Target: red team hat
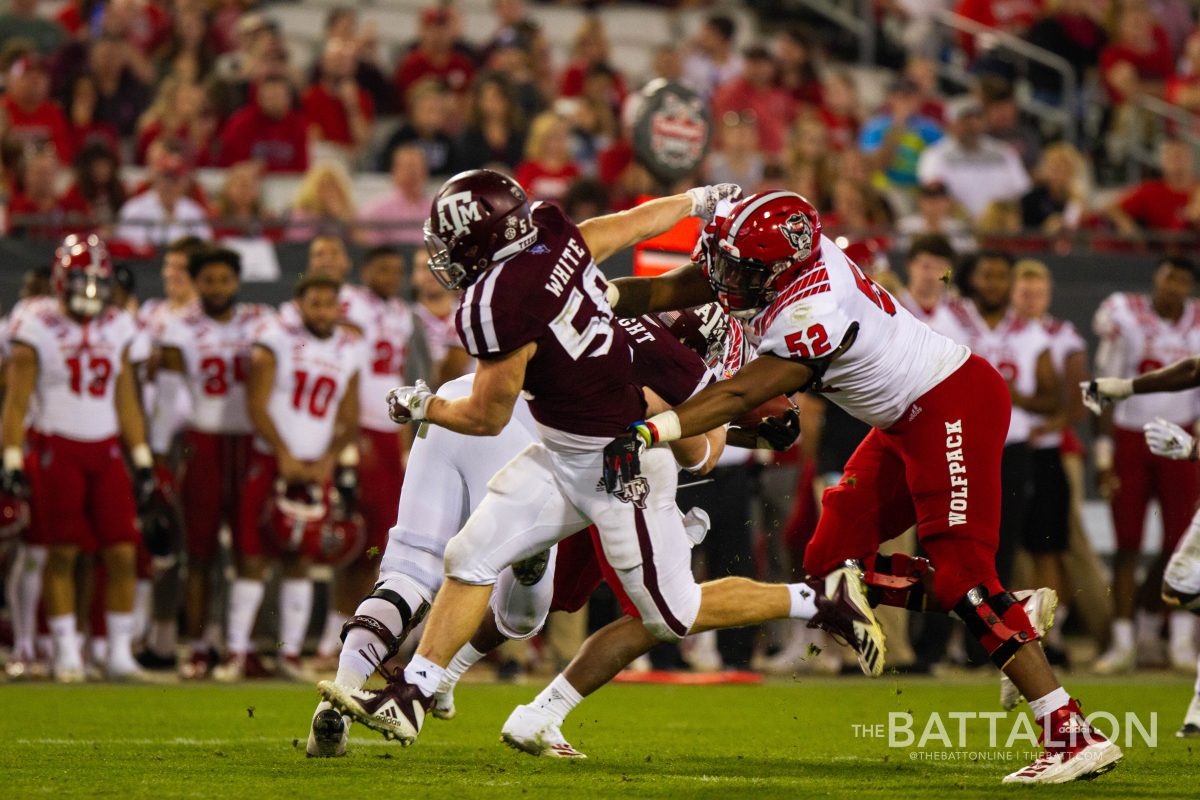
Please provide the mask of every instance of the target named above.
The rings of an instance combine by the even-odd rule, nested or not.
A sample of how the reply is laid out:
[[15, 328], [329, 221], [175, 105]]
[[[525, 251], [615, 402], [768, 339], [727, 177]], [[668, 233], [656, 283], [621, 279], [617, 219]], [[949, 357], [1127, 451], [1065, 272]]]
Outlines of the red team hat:
[[702, 263], [706, 274], [723, 308], [734, 317], [748, 319], [766, 307], [793, 279], [820, 259], [821, 218], [814, 206], [798, 194], [781, 191], [758, 193], [739, 202], [723, 220], [715, 221], [713, 235]]

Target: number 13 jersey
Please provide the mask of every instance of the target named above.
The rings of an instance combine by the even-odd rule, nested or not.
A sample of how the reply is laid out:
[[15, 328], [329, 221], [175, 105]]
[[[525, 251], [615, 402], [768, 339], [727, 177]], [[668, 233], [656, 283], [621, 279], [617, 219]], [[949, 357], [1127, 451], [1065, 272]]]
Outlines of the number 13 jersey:
[[958, 369], [970, 355], [969, 349], [936, 332], [918, 320], [875, 283], [827, 237], [821, 237], [821, 259], [747, 324], [747, 333], [758, 342], [757, 354], [814, 363], [833, 356], [818, 385], [819, 391], [850, 414], [875, 427], [886, 428], [897, 422], [915, 401]]

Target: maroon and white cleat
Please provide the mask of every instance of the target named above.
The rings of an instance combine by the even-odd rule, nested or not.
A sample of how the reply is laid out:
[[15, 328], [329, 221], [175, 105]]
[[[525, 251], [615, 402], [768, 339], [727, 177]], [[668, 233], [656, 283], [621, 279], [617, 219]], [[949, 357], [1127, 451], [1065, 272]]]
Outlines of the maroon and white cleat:
[[320, 681], [317, 686], [319, 693], [339, 711], [390, 740], [398, 740], [404, 747], [412, 744], [420, 733], [425, 718], [433, 704], [433, 698], [423, 695], [417, 687], [402, 680], [378, 690], [349, 689], [331, 681]]
[[206, 651], [193, 651], [187, 660], [180, 665], [180, 677], [186, 680], [202, 680], [209, 677], [211, 669], [211, 663], [210, 652]]
[[863, 673], [876, 678], [883, 673], [885, 658], [884, 634], [869, 603], [862, 571], [855, 562], [846, 562], [845, 566], [833, 571], [823, 578], [811, 578], [806, 582], [816, 593], [817, 614], [808, 622], [809, 627], [820, 628], [851, 647], [855, 651]]
[[1115, 768], [1123, 756], [1121, 749], [1106, 738], [1086, 721], [1077, 701], [1072, 699], [1068, 705], [1053, 712], [1042, 721], [1045, 750], [1032, 764], [1005, 777], [1003, 783], [1040, 783], [1055, 784], [1078, 780], [1090, 780]]

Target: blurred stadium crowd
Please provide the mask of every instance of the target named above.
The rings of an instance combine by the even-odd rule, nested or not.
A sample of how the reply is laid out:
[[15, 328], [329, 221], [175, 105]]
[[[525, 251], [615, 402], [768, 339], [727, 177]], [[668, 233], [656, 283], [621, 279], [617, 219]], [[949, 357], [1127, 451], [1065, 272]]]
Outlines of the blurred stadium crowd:
[[[166, 298], [143, 305], [138, 317], [150, 331], [197, 303], [186, 266], [199, 241], [310, 242], [308, 270], [346, 280], [351, 266], [346, 244], [371, 247], [358, 266], [399, 259], [421, 345], [394, 374], [444, 382], [470, 366], [445, 323], [454, 305], [406, 248], [419, 244], [434, 187], [456, 171], [486, 166], [508, 171], [536, 198], [560, 203], [577, 220], [668, 191], [634, 158], [632, 95], [654, 77], [682, 83], [710, 103], [715, 141], [701, 172], [682, 183], [737, 182], [748, 192], [782, 187], [804, 194], [821, 210], [826, 231], [926, 312], [946, 300], [943, 277], [965, 262], [953, 291], [985, 317], [997, 312], [1035, 321], [1045, 315], [1052, 278], [1041, 265], [1013, 254], [1095, 250], [1187, 252], [1200, 224], [1200, 188], [1194, 158], [1200, 123], [1200, 38], [1195, 5], [1184, 0], [885, 0], [842, 4], [843, 12], [870, 11], [852, 36], [823, 3], [544, 4], [510, 0], [336, 6], [244, 0], [13, 0], [0, 19], [0, 155], [4, 228], [11, 238], [56, 242], [69, 233], [100, 232], [117, 258], [161, 258]], [[1170, 619], [1156, 602], [1154, 568], [1136, 593], [1132, 577], [1119, 584], [1115, 626], [1107, 576], [1082, 531], [1083, 451], [1070, 433], [1083, 412], [1064, 390], [1041, 431], [1032, 425], [1014, 445], [1067, 429], [1048, 446], [1066, 466], [1060, 493], [1050, 500], [1026, 492], [1037, 465], [1014, 455], [1005, 571], [1057, 585], [1080, 630], [1110, 650], [1106, 670], [1132, 667], [1135, 614], [1143, 662], [1194, 667], [1194, 618]], [[696, 554], [701, 572], [789, 579], [818, 513], [820, 494], [866, 430], [820, 397], [804, 399], [802, 446], [782, 455], [727, 456], [709, 483], [686, 489], [711, 515], [714, 532]], [[180, 639], [180, 598], [144, 558], [135, 636], [145, 667], [180, 667], [188, 676], [207, 676], [225, 648], [223, 605], [215, 599]], [[652, 654], [659, 667], [840, 670], [837, 649], [801, 627], [712, 633]], [[900, 615], [889, 620], [891, 666], [925, 671], [937, 664], [978, 662], [950, 625], [912, 626]], [[515, 643], [504, 655], [507, 673], [543, 658], [556, 667], [613, 608], [601, 598], [588, 613], [558, 623], [544, 644]], [[336, 653], [342, 614], [358, 597], [336, 598], [341, 564], [317, 566], [312, 574], [326, 587], [307, 647], [288, 641], [287, 656], [316, 652], [321, 667]], [[1148, 303], [1167, 326], [1195, 324], [1193, 265], [1179, 258], [1160, 262]], [[1071, 534], [1050, 552], [1027, 553], [1017, 519], [1046, 501]], [[1082, 342], [1053, 355], [1062, 387], [1086, 376], [1089, 357]], [[101, 641], [104, 622], [81, 577], [79, 630]], [[14, 655], [13, 677], [37, 673], [48, 644]], [[8, 616], [27, 563], [9, 547]], [[276, 635], [269, 600], [258, 643]], [[303, 668], [280, 658], [282, 675], [307, 679]], [[227, 553], [214, 588], [234, 580]], [[188, 454], [163, 446], [174, 470]], [[1181, 533], [1186, 517], [1164, 536], [1166, 550]], [[1061, 638], [1049, 638], [1057, 660], [1066, 659]], [[1008, 284], [987, 284], [1001, 263]], [[268, 671], [242, 665], [235, 677]]]

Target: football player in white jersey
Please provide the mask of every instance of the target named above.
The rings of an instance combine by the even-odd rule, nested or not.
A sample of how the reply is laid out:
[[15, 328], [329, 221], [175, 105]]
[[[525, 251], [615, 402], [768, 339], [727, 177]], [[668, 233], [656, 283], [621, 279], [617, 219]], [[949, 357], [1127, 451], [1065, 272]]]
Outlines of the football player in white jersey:
[[[309, 246], [307, 262], [304, 275], [309, 276], [323, 276], [335, 280], [342, 288], [339, 295], [339, 302], [343, 312], [346, 305], [341, 302], [341, 295], [345, 292], [347, 280], [353, 265], [343, 240], [333, 235], [321, 234], [312, 239]], [[279, 318], [285, 325], [301, 325], [300, 317], [295, 299], [290, 299], [279, 305]]]
[[423, 329], [432, 362], [434, 379], [430, 385], [435, 389], [444, 383], [467, 373], [472, 367], [472, 359], [463, 347], [455, 328], [455, 313], [458, 302], [457, 293], [441, 285], [428, 268], [429, 255], [421, 249], [413, 254], [411, 271], [416, 304], [414, 311]]
[[[48, 549], [43, 600], [54, 643], [54, 675], [58, 681], [75, 682], [84, 678], [76, 614], [75, 567], [80, 552], [99, 552], [106, 566], [107, 675], [114, 679], [129, 679], [140, 672], [131, 652], [137, 541], [136, 506], [147, 500], [154, 487], [152, 454], [148, 447], [128, 351], [137, 329], [132, 316], [109, 305], [114, 270], [105, 244], [95, 235], [84, 238], [72, 235], [56, 250], [53, 277], [56, 298], [31, 305], [12, 325], [7, 390], [3, 412], [3, 483], [9, 493], [31, 492]], [[37, 398], [34, 428], [39, 431], [30, 474], [25, 473], [26, 416], [33, 395]], [[125, 465], [121, 439], [130, 450], [135, 469], [134, 483]]]
[[[1133, 378], [1103, 377], [1081, 384], [1084, 403], [1098, 415], [1107, 406], [1147, 394], [1187, 392], [1200, 386], [1200, 356], [1191, 356], [1162, 368], [1141, 374]], [[1186, 628], [1193, 636], [1195, 632], [1195, 615], [1200, 614], [1200, 511], [1197, 511], [1168, 561], [1161, 584], [1161, 595], [1172, 610], [1171, 628]], [[1143, 431], [1148, 450], [1156, 456], [1189, 465], [1193, 470], [1200, 456], [1196, 437], [1179, 425], [1160, 417], [1144, 424]], [[1186, 713], [1184, 723], [1177, 735], [1182, 738], [1200, 738], [1200, 663], [1197, 663], [1197, 679], [1194, 696]]]
[[[1158, 648], [1161, 622], [1157, 599], [1147, 591], [1139, 591], [1135, 576], [1143, 538], [1146, 510], [1151, 498], [1157, 499], [1161, 510], [1164, 554], [1171, 552], [1183, 534], [1200, 497], [1200, 476], [1193, 464], [1163, 458], [1151, 452], [1142, 436], [1142, 427], [1160, 417], [1185, 428], [1195, 423], [1200, 402], [1200, 389], [1192, 388], [1173, 395], [1137, 396], [1104, 411], [1100, 418], [1094, 453], [1102, 488], [1109, 496], [1117, 543], [1113, 590], [1115, 610], [1111, 648], [1096, 661], [1095, 670], [1106, 674], [1129, 671], [1139, 656]], [[1198, 270], [1192, 261], [1171, 256], [1162, 260], [1154, 271], [1151, 294], [1117, 292], [1107, 298], [1094, 315], [1093, 328], [1101, 340], [1095, 359], [1095, 375], [1118, 381], [1123, 389], [1136, 377], [1200, 352], [1200, 302], [1192, 298]], [[1191, 663], [1194, 646], [1185, 626], [1192, 621], [1181, 615], [1173, 622], [1168, 656], [1180, 669]], [[1147, 576], [1146, 589], [1153, 589], [1158, 583], [1157, 573]], [[1134, 610], [1139, 611], [1135, 641]]]
[[647, 454], [646, 473], [609, 495], [597, 483], [606, 438], [622, 429], [625, 415], [645, 412], [647, 398], [636, 378], [629, 332], [613, 321], [595, 260], [668, 229], [687, 216], [710, 217], [718, 200], [739, 191], [732, 186], [705, 187], [576, 226], [556, 206], [529, 202], [523, 189], [511, 179], [490, 170], [472, 170], [449, 179], [436, 196], [426, 230], [432, 270], [450, 288], [467, 287], [456, 321], [463, 344], [480, 359], [470, 396], [453, 402], [435, 398], [425, 385], [397, 388], [391, 395], [393, 420], [425, 421], [468, 435], [496, 435], [509, 422], [517, 397], [526, 391], [541, 440], [510, 461], [488, 484], [488, 494], [445, 549], [445, 580], [432, 606], [416, 656], [390, 686], [378, 691], [339, 692], [335, 683], [320, 683], [321, 692], [338, 708], [386, 736], [410, 743], [417, 738], [447, 665], [483, 621], [494, 584], [502, 569], [537, 554], [591, 523], [597, 527], [606, 557], [643, 618], [644, 629], [653, 640], [676, 641], [690, 632], [751, 624], [782, 617], [803, 618], [840, 633], [854, 644], [866, 673], [880, 674], [884, 645], [856, 568], [831, 569], [829, 578], [784, 585], [729, 577], [700, 586], [691, 575], [689, 540], [675, 504], [676, 465], [667, 448]]
[[281, 564], [278, 674], [287, 678], [306, 679], [300, 652], [311, 613], [313, 586], [307, 575], [308, 563], [319, 554], [329, 487], [338, 454], [358, 436], [358, 379], [366, 354], [361, 335], [337, 324], [341, 311], [338, 300], [339, 282], [325, 275], [306, 275], [297, 282], [294, 301], [301, 324], [292, 325], [276, 319], [265, 324], [254, 337], [246, 388], [248, 415], [255, 434], [247, 476], [243, 484], [234, 536], [239, 573], [230, 590], [226, 660], [212, 672], [215, 679], [235, 681], [246, 675], [252, 629], [263, 597], [263, 577], [268, 560], [277, 559]]
[[919, 320], [930, 326], [934, 330], [958, 342], [965, 341], [965, 336], [952, 309], [947, 290], [954, 272], [956, 254], [948, 239], [940, 234], [929, 234], [915, 237], [907, 251], [905, 265], [906, 282], [897, 294], [896, 300]]
[[[246, 381], [254, 336], [274, 314], [268, 306], [236, 302], [241, 272], [241, 258], [235, 251], [218, 248], [203, 248], [192, 253], [187, 269], [199, 295], [199, 310], [171, 319], [158, 339], [158, 374], [173, 373], [183, 377], [193, 410], [184, 433], [183, 461], [179, 479], [184, 518], [187, 560], [185, 633], [191, 641], [191, 655], [180, 671], [185, 678], [204, 678], [210, 670], [210, 652], [220, 646], [206, 629], [210, 597], [219, 550], [219, 533], [222, 523], [235, 528], [240, 490], [247, 477], [253, 429], [247, 412]], [[176, 401], [162, 381], [157, 402], [174, 408]]]
[[[876, 601], [915, 609], [953, 611], [1026, 698], [1045, 735], [1045, 752], [1029, 766], [1006, 777], [1004, 782], [1057, 783], [1107, 772], [1123, 757], [1119, 748], [1095, 731], [1053, 674], [1040, 647], [1030, 647], [1039, 637], [1022, 603], [1004, 588], [995, 571], [1000, 522], [1000, 461], [1010, 414], [1010, 386], [987, 362], [915, 319], [821, 234], [819, 214], [808, 202], [794, 193], [776, 191], [748, 197], [709, 225], [697, 253], [701, 261], [658, 278], [615, 280], [608, 291], [616, 313], [625, 316], [719, 300], [758, 343], [758, 357], [728, 380], [713, 384], [673, 410], [633, 424], [606, 448], [605, 481], [615, 489], [638, 475], [640, 458], [654, 446], [726, 423], [774, 395], [808, 389], [820, 392], [874, 428], [846, 464], [842, 483], [825, 491], [821, 519], [804, 557], [807, 572], [820, 576], [849, 559], [864, 561]], [[878, 545], [915, 524], [933, 567], [897, 553], [886, 559], [877, 558]]]

